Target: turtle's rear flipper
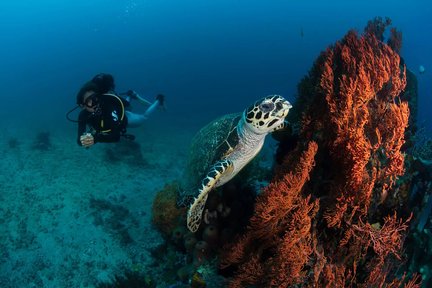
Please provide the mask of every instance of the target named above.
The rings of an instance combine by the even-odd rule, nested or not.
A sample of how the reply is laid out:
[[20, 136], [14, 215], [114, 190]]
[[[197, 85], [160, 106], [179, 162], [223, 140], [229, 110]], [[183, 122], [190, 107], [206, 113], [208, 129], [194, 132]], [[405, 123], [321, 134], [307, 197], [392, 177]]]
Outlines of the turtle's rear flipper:
[[232, 161], [228, 160], [218, 161], [214, 166], [212, 166], [207, 175], [202, 181], [202, 185], [199, 190], [199, 194], [197, 198], [195, 198], [193, 203], [190, 207], [187, 216], [187, 226], [191, 232], [196, 232], [200, 225], [202, 216], [208, 195], [210, 191], [216, 187], [216, 185], [222, 176], [228, 171], [233, 170], [233, 165]]

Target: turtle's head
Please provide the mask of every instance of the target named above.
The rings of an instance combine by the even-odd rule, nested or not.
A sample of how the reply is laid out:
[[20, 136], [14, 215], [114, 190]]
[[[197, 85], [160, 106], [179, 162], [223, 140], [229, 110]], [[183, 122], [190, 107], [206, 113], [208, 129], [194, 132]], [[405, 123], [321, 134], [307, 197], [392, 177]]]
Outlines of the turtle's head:
[[243, 115], [246, 125], [257, 134], [264, 134], [272, 132], [284, 128], [284, 120], [292, 106], [286, 99], [279, 95], [271, 95], [257, 101], [251, 106], [245, 110]]

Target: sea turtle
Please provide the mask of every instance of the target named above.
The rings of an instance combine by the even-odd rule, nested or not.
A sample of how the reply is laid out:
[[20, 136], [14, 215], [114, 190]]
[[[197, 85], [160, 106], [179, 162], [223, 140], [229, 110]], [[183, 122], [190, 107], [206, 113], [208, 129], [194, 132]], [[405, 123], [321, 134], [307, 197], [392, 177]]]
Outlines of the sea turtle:
[[192, 142], [188, 164], [184, 179], [191, 183], [185, 185], [190, 187], [183, 191], [183, 197], [191, 196], [188, 192], [192, 191], [193, 196], [198, 195], [190, 206], [187, 215], [187, 226], [191, 232], [196, 232], [199, 228], [204, 208], [209, 192], [231, 180], [238, 172], [256, 156], [263, 146], [266, 135], [271, 132], [281, 129], [285, 126], [285, 119], [292, 105], [280, 95], [271, 95], [257, 101], [242, 113], [225, 115], [202, 128], [195, 136]]

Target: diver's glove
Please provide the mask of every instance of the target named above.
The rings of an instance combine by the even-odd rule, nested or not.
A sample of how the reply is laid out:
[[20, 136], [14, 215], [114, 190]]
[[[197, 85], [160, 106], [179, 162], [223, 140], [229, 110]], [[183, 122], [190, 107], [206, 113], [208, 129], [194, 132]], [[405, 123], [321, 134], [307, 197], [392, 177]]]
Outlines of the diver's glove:
[[84, 134], [80, 136], [80, 141], [82, 146], [86, 148], [90, 148], [89, 147], [95, 144], [94, 136], [90, 133], [84, 133]]

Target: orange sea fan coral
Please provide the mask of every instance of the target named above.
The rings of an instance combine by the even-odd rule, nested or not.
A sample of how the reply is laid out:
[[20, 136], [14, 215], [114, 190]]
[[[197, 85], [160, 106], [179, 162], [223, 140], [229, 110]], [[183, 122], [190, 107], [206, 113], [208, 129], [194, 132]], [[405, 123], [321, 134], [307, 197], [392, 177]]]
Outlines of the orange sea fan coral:
[[[310, 231], [312, 224], [312, 219], [318, 208], [318, 203], [307, 197], [303, 197], [302, 192], [303, 187], [309, 178], [309, 174], [314, 164], [314, 157], [318, 148], [316, 142], [310, 142], [295, 163], [294, 167], [283, 165], [285, 171], [279, 170], [280, 175], [276, 176], [272, 182], [258, 197], [255, 209], [255, 213], [252, 217], [246, 233], [238, 241], [227, 248], [221, 257], [222, 267], [238, 265], [236, 275], [233, 279], [230, 287], [242, 287], [246, 284], [262, 285], [259, 287], [284, 287], [279, 285], [299, 283], [305, 274], [303, 269], [308, 260], [308, 256], [312, 251]], [[257, 274], [263, 277], [246, 276], [246, 272], [252, 267], [261, 267]], [[288, 158], [284, 164], [291, 162]]]
[[[384, 212], [377, 213], [378, 206], [375, 195], [391, 195], [393, 186], [397, 178], [404, 173], [404, 156], [401, 151], [409, 115], [408, 104], [398, 99], [406, 84], [406, 71], [397, 52], [383, 42], [382, 32], [390, 22], [381, 23], [379, 19], [371, 22], [363, 35], [351, 31], [341, 40], [322, 53], [308, 75], [299, 86], [300, 94], [298, 100], [303, 110], [297, 149], [287, 155], [283, 164], [277, 167], [275, 177], [256, 199], [255, 210], [245, 233], [227, 247], [221, 255], [221, 267], [235, 270], [230, 287], [245, 287], [250, 284], [259, 287], [289, 287], [295, 285], [307, 287], [395, 287], [404, 283], [406, 278], [398, 279], [394, 272], [394, 264], [400, 255], [408, 220], [402, 221], [395, 215], [383, 218]], [[416, 287], [416, 278], [407, 286]], [[257, 274], [251, 274], [251, 269], [256, 269]]]
[[300, 205], [298, 198], [305, 182], [309, 179], [309, 173], [314, 164], [314, 156], [318, 148], [316, 142], [310, 142], [307, 149], [297, 163], [293, 170], [286, 170], [279, 182], [277, 174], [276, 181], [272, 182], [258, 198], [254, 214], [250, 221], [253, 235], [258, 238], [264, 238], [269, 237], [269, 232], [273, 232], [285, 229], [284, 225], [280, 225], [282, 221], [286, 221], [286, 217], [295, 207], [295, 205]]
[[405, 231], [408, 227], [409, 219], [404, 222], [395, 215], [391, 216], [385, 217], [383, 227], [378, 227], [361, 221], [357, 224], [352, 226], [353, 230], [352, 237], [356, 237], [360, 241], [365, 241], [365, 246], [369, 246], [371, 244], [376, 254], [383, 259], [391, 253], [397, 258], [400, 259], [400, 248], [401, 250], [403, 240], [401, 232]]
[[365, 215], [376, 183], [380, 183], [382, 189], [390, 189], [397, 176], [403, 174], [403, 156], [400, 150], [403, 143], [404, 132], [407, 125], [409, 112], [407, 104], [398, 102], [397, 98], [406, 84], [405, 69], [400, 69], [400, 57], [390, 47], [379, 41], [371, 32], [359, 37], [356, 32], [351, 31], [339, 42], [332, 48], [323, 53], [321, 57], [321, 67], [322, 71], [319, 82], [318, 91], [325, 98], [328, 109], [326, 113], [313, 116], [312, 111], [306, 112], [303, 128], [304, 132], [320, 127], [328, 136], [325, 144], [328, 148], [336, 164], [342, 173], [338, 177], [337, 186], [333, 187], [334, 203], [334, 209], [329, 209], [325, 214], [330, 226], [337, 226], [342, 220], [341, 209], [345, 210], [348, 215], [356, 214]]
[[[327, 264], [320, 264], [322, 274], [317, 282], [324, 283], [329, 271], [339, 271], [339, 268], [326, 269], [333, 263], [339, 263], [335, 267], [344, 267], [347, 282], [362, 283], [357, 280], [357, 264], [368, 255], [381, 275], [382, 284], [371, 279], [367, 280], [373, 286], [381, 287], [386, 280], [386, 258], [390, 252], [396, 256], [401, 247], [401, 240], [406, 227], [406, 222], [396, 221], [396, 217], [383, 219], [385, 224], [382, 229], [376, 230], [367, 221], [375, 216], [375, 211], [370, 209], [376, 194], [385, 195], [392, 193], [391, 189], [397, 178], [404, 173], [404, 157], [400, 149], [404, 143], [404, 134], [408, 123], [409, 111], [407, 103], [402, 102], [399, 97], [406, 84], [406, 72], [398, 54], [378, 38], [371, 27], [363, 36], [351, 31], [340, 41], [325, 51], [316, 62], [316, 66], [312, 71], [316, 74], [311, 74], [310, 85], [315, 85], [317, 94], [305, 111], [301, 137], [308, 141], [316, 138], [321, 151], [328, 151], [323, 158], [325, 162], [320, 164], [331, 165], [332, 170], [323, 176], [325, 181], [331, 183], [325, 190], [320, 190], [321, 200], [320, 206], [324, 208], [321, 214], [327, 229], [321, 232], [324, 257], [314, 252], [313, 257], [326, 258]], [[388, 233], [392, 235], [394, 242], [386, 241]], [[366, 265], [362, 269], [368, 271], [376, 269]], [[371, 257], [369, 248], [374, 248], [375, 257]], [[387, 227], [393, 227], [393, 233], [387, 232]], [[382, 23], [380, 30], [390, 22]]]

